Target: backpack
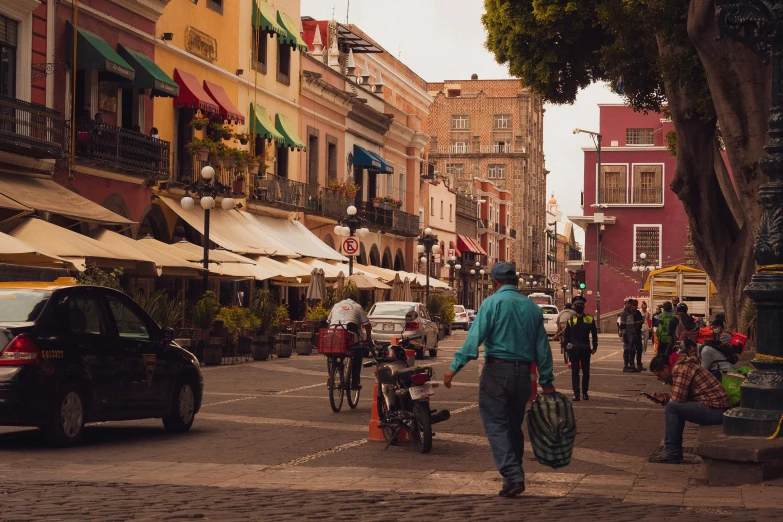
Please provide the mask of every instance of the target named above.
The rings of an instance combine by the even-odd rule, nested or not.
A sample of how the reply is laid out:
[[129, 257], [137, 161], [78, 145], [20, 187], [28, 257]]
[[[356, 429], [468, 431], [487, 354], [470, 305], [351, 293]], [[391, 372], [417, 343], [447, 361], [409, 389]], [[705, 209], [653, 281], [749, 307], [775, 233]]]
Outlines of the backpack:
[[681, 317], [678, 318], [679, 323], [675, 332], [675, 336], [679, 341], [683, 341], [687, 338], [696, 343], [698, 342], [699, 326], [695, 321], [691, 320], [690, 324], [685, 325]]
[[660, 315], [656, 332], [656, 335], [659, 340], [659, 344], [667, 345], [671, 342], [671, 338], [668, 333], [668, 328], [671, 321], [674, 317], [674, 314], [671, 312], [665, 312]]

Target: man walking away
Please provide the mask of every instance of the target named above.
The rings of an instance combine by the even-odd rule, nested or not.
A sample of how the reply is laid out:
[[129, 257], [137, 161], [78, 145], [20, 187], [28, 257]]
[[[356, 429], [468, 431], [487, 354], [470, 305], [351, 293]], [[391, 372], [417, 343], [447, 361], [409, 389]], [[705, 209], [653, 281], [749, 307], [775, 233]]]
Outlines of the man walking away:
[[658, 340], [658, 347], [655, 355], [665, 354], [672, 341], [672, 337], [669, 333], [669, 327], [674, 319], [673, 306], [671, 302], [667, 301], [663, 303], [663, 311], [660, 316], [656, 330], [656, 337]]
[[624, 303], [624, 309], [620, 316], [620, 325], [621, 329], [623, 346], [624, 372], [631, 372], [636, 371], [633, 363], [635, 351], [635, 326], [633, 314], [631, 308], [632, 298], [627, 298]]
[[[573, 401], [580, 401], [580, 384], [579, 380], [580, 366], [582, 371], [582, 396], [583, 400], [589, 400], [588, 392], [590, 377], [590, 365], [591, 355], [596, 353], [598, 344], [596, 323], [593, 317], [584, 313], [586, 299], [582, 296], [576, 296], [573, 304], [576, 315], [567, 321], [563, 343], [569, 351], [572, 373]], [[592, 334], [592, 349], [589, 341]]]
[[682, 435], [686, 422], [702, 425], [717, 425], [722, 423], [724, 412], [731, 407], [731, 400], [720, 382], [706, 369], [700, 366], [694, 357], [681, 355], [671, 368], [665, 355], [659, 354], [651, 361], [650, 369], [659, 380], [671, 385], [672, 389], [670, 393], [656, 392], [652, 394], [665, 408], [665, 451], [648, 459], [652, 463], [681, 463], [683, 458]]
[[642, 341], [642, 332], [644, 319], [638, 308], [638, 300], [634, 299], [631, 304], [631, 310], [633, 314], [634, 326], [634, 351], [636, 358], [636, 367], [633, 366], [633, 353], [631, 357], [631, 366], [634, 371], [639, 372], [646, 370], [642, 365], [642, 354], [643, 350]]
[[513, 498], [525, 491], [525, 477], [522, 467], [524, 443], [522, 424], [532, 385], [530, 371], [531, 362], [537, 364], [540, 383], [544, 394], [555, 394], [552, 355], [539, 306], [517, 291], [517, 278], [514, 264], [499, 261], [490, 271], [494, 293], [482, 303], [475, 320], [461, 349], [455, 353], [453, 362], [443, 378], [444, 386], [450, 389], [453, 378], [469, 361], [477, 359], [479, 346], [484, 344], [485, 365], [480, 378], [479, 397], [479, 409], [496, 467], [504, 478], [504, 484], [498, 495]]

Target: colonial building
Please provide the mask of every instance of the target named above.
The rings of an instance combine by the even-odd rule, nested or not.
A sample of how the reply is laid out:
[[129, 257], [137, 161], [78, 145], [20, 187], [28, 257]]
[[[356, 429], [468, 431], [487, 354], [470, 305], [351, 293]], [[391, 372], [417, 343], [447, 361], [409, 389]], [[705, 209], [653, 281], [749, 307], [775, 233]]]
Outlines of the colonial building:
[[[644, 276], [632, 270], [634, 263], [648, 263], [655, 268], [682, 263], [685, 259], [685, 248], [688, 243], [687, 232], [687, 220], [683, 207], [674, 194], [667, 189], [674, 178], [675, 159], [667, 148], [667, 134], [672, 131], [672, 123], [659, 113], [638, 113], [623, 105], [600, 105], [600, 131], [602, 138], [601, 169], [597, 168], [597, 155], [594, 147], [584, 147], [584, 216], [569, 216], [570, 220], [586, 230], [585, 265], [587, 292], [594, 296], [597, 290], [596, 277], [596, 234], [601, 233], [601, 303], [602, 323], [605, 328], [613, 322], [625, 296], [640, 294]], [[587, 303], [592, 307], [595, 302], [594, 298]], [[601, 210], [595, 209], [596, 202]]]
[[[439, 240], [440, 253], [433, 255], [430, 275], [446, 281], [454, 282], [455, 275], [447, 263], [450, 255], [457, 256], [456, 212], [456, 194], [443, 180], [435, 179], [436, 180], [422, 179], [420, 192], [423, 210], [421, 214], [422, 228], [430, 227]], [[418, 266], [423, 273], [426, 269], [424, 264], [420, 262]]]
[[[518, 80], [480, 80], [475, 74], [470, 80], [459, 80], [428, 84], [427, 88], [434, 100], [429, 120], [428, 131], [430, 135], [429, 158], [438, 173], [453, 179], [453, 185], [460, 193], [475, 194], [474, 179], [489, 180], [501, 189], [509, 191], [511, 197], [508, 211], [492, 224], [492, 229], [503, 226], [504, 233], [496, 232], [493, 238], [502, 250], [508, 249], [510, 258], [524, 274], [543, 278], [545, 271], [545, 175], [543, 151], [543, 107], [539, 98], [520, 85]], [[496, 253], [491, 258], [501, 258]]]
[[570, 300], [574, 291], [572, 272], [569, 268], [569, 263], [580, 264], [582, 260], [582, 254], [575, 240], [573, 225], [570, 221], [563, 221], [563, 215], [553, 193], [547, 203], [547, 262], [546, 279], [543, 283], [547, 293], [554, 296], [556, 304], [561, 308]]

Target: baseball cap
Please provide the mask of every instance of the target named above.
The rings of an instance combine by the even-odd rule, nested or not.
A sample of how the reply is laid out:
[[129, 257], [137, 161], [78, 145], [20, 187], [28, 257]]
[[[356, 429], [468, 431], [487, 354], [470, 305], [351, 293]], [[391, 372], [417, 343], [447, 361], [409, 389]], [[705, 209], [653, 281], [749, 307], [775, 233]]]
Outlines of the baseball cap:
[[515, 267], [514, 265], [506, 261], [502, 261], [497, 263], [491, 268], [490, 273], [490, 277], [495, 280], [502, 281], [517, 278]]
[[580, 302], [582, 303], [586, 303], [586, 299], [585, 297], [581, 295], [577, 295], [572, 299], [572, 303], [575, 304]]
[[629, 297], [625, 298], [624, 303], [625, 304], [629, 304], [633, 302], [632, 298]]

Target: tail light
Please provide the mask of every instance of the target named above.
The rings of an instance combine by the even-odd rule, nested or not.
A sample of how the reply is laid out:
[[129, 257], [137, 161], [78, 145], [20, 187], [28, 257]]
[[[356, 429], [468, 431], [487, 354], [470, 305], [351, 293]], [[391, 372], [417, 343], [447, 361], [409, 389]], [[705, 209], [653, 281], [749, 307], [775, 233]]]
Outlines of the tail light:
[[405, 330], [418, 330], [419, 328], [419, 323], [416, 321], [412, 322], [410, 322], [406, 323], [405, 328]]
[[10, 366], [32, 364], [37, 363], [40, 357], [40, 351], [27, 335], [22, 334], [15, 337], [0, 353], [0, 366]]
[[467, 317], [467, 314], [466, 313], [462, 313], [461, 312], [460, 317]]
[[406, 313], [405, 320], [406, 322], [405, 326], [405, 330], [418, 330], [419, 328], [418, 317], [418, 313], [413, 311]]
[[415, 374], [411, 376], [411, 380], [413, 384], [418, 386], [426, 383], [428, 379], [428, 377], [426, 373], [418, 373], [420, 374]]

